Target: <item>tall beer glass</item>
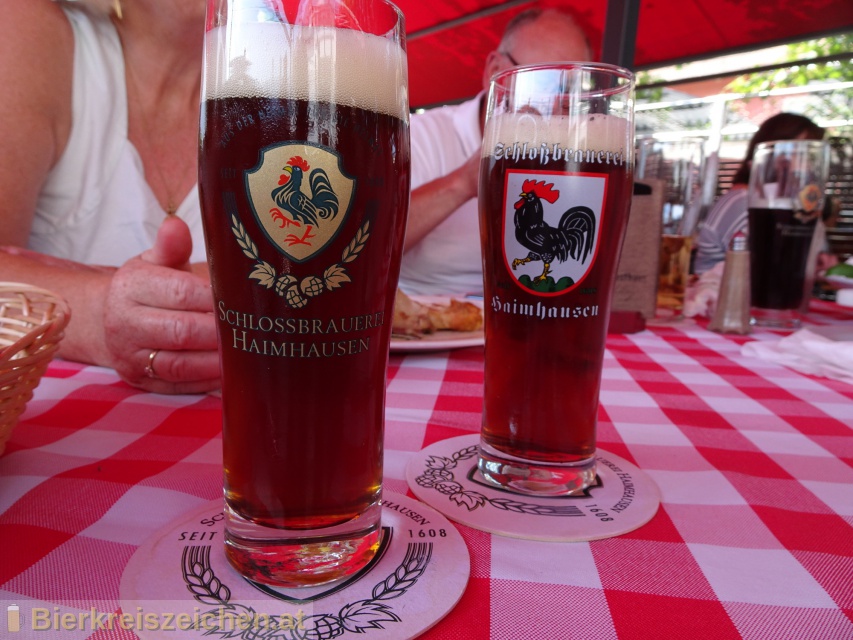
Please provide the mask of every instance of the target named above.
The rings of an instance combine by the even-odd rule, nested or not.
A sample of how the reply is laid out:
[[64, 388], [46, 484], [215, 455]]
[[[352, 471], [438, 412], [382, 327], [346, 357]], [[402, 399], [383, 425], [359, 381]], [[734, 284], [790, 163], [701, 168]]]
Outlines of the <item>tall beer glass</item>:
[[392, 315], [409, 195], [409, 144], [406, 59], [402, 14], [386, 0], [208, 0], [200, 148], [200, 192], [221, 352], [226, 519], [225, 540], [227, 558], [245, 576], [267, 584], [293, 586], [325, 583], [353, 573], [370, 561], [379, 544], [380, 492], [382, 477], [385, 380]]
[[496, 75], [491, 81], [480, 175], [479, 208], [483, 253], [485, 299], [485, 397], [478, 469], [489, 482], [519, 492], [554, 495], [579, 493], [595, 481], [595, 448], [599, 389], [612, 290], [632, 194], [633, 140], [633, 75], [625, 69], [601, 64], [567, 63], [516, 68]]
[[647, 139], [639, 142], [636, 172], [637, 179], [652, 178], [663, 180], [665, 190], [662, 217], [662, 229], [657, 296], [657, 316], [662, 319], [682, 319], [685, 293], [689, 279], [694, 236], [700, 218], [704, 156], [704, 140], [695, 138], [684, 138], [677, 140], [665, 140]]
[[825, 184], [829, 165], [829, 146], [825, 141], [793, 140], [757, 144], [750, 172], [748, 199], [748, 237], [750, 252], [750, 281], [752, 320], [754, 324], [785, 329], [797, 329], [801, 323], [799, 311], [804, 295], [806, 268], [813, 234], [823, 206]]

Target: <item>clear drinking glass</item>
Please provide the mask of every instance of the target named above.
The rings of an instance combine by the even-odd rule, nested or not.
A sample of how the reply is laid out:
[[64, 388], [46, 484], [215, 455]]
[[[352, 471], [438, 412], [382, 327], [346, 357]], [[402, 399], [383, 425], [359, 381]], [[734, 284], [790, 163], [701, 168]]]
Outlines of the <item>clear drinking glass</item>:
[[487, 481], [514, 491], [538, 494], [568, 494], [581, 492], [595, 481], [595, 447], [599, 389], [612, 290], [632, 194], [633, 176], [633, 76], [628, 70], [604, 64], [564, 63], [515, 68], [494, 76], [490, 88], [480, 174], [479, 205], [485, 288], [485, 398], [478, 468]]
[[409, 144], [406, 58], [402, 15], [386, 0], [208, 0], [200, 139], [200, 193], [220, 343], [222, 382], [226, 557], [246, 577], [266, 584], [289, 586], [321, 584], [351, 574], [370, 561], [380, 542], [380, 497], [382, 477], [385, 378], [393, 308], [409, 197]]
[[825, 141], [793, 140], [757, 144], [751, 168], [748, 197], [751, 307], [753, 324], [784, 329], [796, 329], [801, 325], [800, 310], [803, 299], [808, 256], [817, 221], [823, 209], [825, 183], [829, 165], [829, 146]]
[[702, 181], [704, 162], [704, 140], [697, 138], [684, 138], [677, 140], [643, 139], [638, 145], [636, 175], [638, 179], [658, 179], [663, 181], [665, 191], [662, 215], [662, 230], [657, 297], [658, 316], [662, 318], [682, 318], [685, 292], [689, 279], [693, 242], [701, 212]]

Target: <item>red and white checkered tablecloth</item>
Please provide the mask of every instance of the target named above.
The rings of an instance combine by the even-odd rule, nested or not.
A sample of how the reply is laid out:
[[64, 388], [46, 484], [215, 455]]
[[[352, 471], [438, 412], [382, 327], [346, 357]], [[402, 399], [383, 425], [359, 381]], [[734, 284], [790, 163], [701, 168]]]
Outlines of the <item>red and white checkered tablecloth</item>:
[[[422, 637], [433, 639], [669, 639], [832, 640], [853, 639], [853, 385], [811, 376], [740, 355], [740, 345], [749, 339], [776, 340], [769, 332], [747, 337], [720, 336], [690, 321], [630, 335], [609, 335], [601, 396], [599, 447], [634, 462], [654, 478], [662, 492], [662, 505], [652, 522], [628, 535], [589, 543], [559, 544], [502, 538], [459, 526], [471, 553], [471, 580], [457, 608]], [[118, 611], [120, 577], [129, 558], [146, 539], [175, 518], [221, 495], [220, 400], [210, 396], [160, 396], [137, 391], [120, 382], [111, 370], [53, 362], [0, 460], [0, 604], [71, 611]], [[388, 377], [386, 459], [386, 488], [407, 495], [405, 467], [412, 453], [435, 441], [479, 431], [483, 373], [481, 347], [414, 355], [393, 355]], [[833, 305], [817, 305], [816, 324], [853, 322], [853, 313]], [[34, 637], [83, 638], [133, 638], [132, 633], [116, 629], [89, 634], [72, 631]], [[26, 633], [8, 634], [0, 611], [0, 638], [27, 637]]]

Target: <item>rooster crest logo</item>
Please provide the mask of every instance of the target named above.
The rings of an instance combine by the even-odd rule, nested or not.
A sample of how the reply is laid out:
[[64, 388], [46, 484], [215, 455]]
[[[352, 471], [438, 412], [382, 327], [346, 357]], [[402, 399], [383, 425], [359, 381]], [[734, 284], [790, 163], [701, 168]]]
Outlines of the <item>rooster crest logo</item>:
[[255, 217], [268, 238], [282, 253], [295, 262], [303, 262], [321, 253], [334, 238], [346, 219], [354, 190], [354, 180], [343, 173], [337, 155], [329, 150], [305, 144], [286, 144], [264, 149], [257, 168], [246, 173], [247, 190]]
[[[602, 210], [606, 176], [595, 175], [555, 174], [529, 176], [530, 172], [519, 171], [507, 173], [504, 223], [504, 257], [514, 279], [525, 288], [545, 295], [563, 293], [577, 286], [594, 263], [598, 241], [601, 215], [595, 213]], [[570, 197], [576, 201], [565, 203]]]

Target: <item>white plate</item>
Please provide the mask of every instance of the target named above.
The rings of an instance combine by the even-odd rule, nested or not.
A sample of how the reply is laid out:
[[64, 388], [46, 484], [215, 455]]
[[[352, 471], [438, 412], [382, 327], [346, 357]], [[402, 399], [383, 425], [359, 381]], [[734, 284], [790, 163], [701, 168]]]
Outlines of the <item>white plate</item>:
[[833, 284], [838, 287], [843, 288], [853, 288], [853, 278], [837, 275], [831, 275], [829, 276], [825, 276], [825, 280]]
[[[485, 343], [484, 330], [471, 332], [441, 331], [409, 339], [392, 336], [390, 344], [391, 353], [435, 351], [481, 346]], [[411, 295], [412, 300], [425, 304], [449, 304], [451, 298], [472, 303], [482, 308], [483, 304], [482, 300], [474, 299], [468, 299], [463, 296], [421, 296]]]

